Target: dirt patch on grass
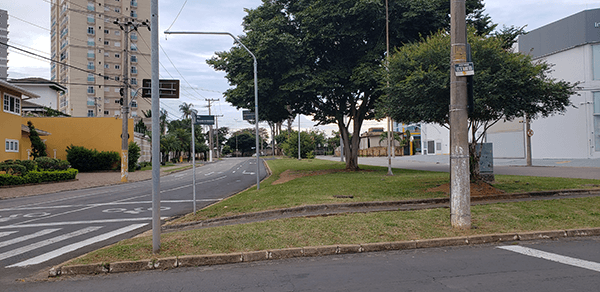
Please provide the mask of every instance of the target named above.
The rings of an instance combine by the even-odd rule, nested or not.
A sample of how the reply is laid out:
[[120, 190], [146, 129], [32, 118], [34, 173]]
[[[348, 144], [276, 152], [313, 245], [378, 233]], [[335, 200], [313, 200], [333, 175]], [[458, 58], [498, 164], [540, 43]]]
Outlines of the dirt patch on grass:
[[[504, 191], [498, 189], [484, 182], [475, 183], [471, 182], [470, 185], [470, 190], [471, 196], [488, 196], [500, 194], [504, 194]], [[425, 190], [428, 192], [443, 192], [449, 195], [450, 191], [450, 184], [449, 183]]]
[[[274, 185], [280, 184], [288, 182], [297, 178], [308, 176], [312, 176], [328, 174], [342, 172], [352, 172], [351, 170], [341, 169], [330, 169], [314, 171], [296, 171], [288, 169], [280, 174], [278, 179], [271, 184]], [[374, 170], [362, 170], [362, 169], [358, 172], [371, 172]]]

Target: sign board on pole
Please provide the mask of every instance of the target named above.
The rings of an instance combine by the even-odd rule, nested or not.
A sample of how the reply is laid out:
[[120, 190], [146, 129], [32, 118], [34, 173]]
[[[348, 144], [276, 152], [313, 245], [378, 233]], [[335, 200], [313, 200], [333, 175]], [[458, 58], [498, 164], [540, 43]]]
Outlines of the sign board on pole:
[[255, 113], [253, 111], [247, 110], [245, 110], [242, 112], [243, 116], [243, 120], [255, 120]]
[[215, 123], [215, 116], [213, 115], [197, 115], [195, 121], [195, 125], [214, 125]]
[[[159, 98], [168, 98], [179, 99], [179, 80], [174, 80], [160, 79], [159, 82]], [[151, 79], [142, 79], [142, 98], [151, 98]]]
[[466, 62], [468, 63], [463, 63], [455, 64], [455, 66], [454, 67], [456, 76], [460, 77], [467, 76], [473, 76], [474, 74], [474, 66], [473, 62]]

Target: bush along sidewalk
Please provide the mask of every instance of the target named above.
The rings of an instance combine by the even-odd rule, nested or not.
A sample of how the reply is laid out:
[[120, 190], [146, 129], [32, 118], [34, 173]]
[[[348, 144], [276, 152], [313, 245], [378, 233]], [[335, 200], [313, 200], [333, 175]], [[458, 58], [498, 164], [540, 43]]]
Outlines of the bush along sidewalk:
[[67, 161], [45, 157], [40, 157], [33, 160], [10, 160], [0, 163], [0, 186], [18, 185], [70, 180], [75, 179], [78, 173], [77, 169], [71, 168]]

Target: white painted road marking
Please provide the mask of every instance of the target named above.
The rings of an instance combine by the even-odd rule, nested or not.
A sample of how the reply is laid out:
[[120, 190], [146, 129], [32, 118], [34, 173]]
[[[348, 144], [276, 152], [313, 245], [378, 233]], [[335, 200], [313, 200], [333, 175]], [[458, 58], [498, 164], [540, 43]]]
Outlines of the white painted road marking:
[[100, 226], [95, 226], [93, 227], [88, 227], [77, 231], [62, 235], [46, 240], [32, 244], [19, 248], [0, 254], [0, 260], [2, 260], [18, 255], [40, 248], [58, 242], [74, 237], [88, 233], [103, 228]]
[[135, 230], [144, 226], [148, 225], [148, 223], [144, 223], [142, 224], [135, 224], [116, 230], [97, 236], [90, 238], [80, 242], [65, 246], [61, 248], [45, 254], [43, 254], [25, 261], [20, 262], [6, 267], [8, 268], [17, 267], [22, 267], [41, 263], [67, 253], [97, 242], [100, 242], [119, 235]]
[[215, 173], [216, 172], [210, 172], [206, 174], [203, 175], [208, 176], [209, 176]]
[[[78, 221], [54, 222], [47, 223], [27, 224], [18, 225], [0, 226], [0, 229], [12, 229], [18, 228], [41, 227], [58, 226], [73, 225], [92, 224], [115, 223], [125, 222], [140, 221], [150, 221], [152, 220], [151, 216], [146, 218], [130, 218], [112, 219], [100, 220]], [[168, 218], [166, 217], [161, 217], [161, 220]]]
[[21, 242], [34, 238], [49, 234], [56, 231], [60, 230], [60, 228], [58, 229], [45, 229], [35, 233], [24, 236], [23, 236], [6, 241], [2, 242], [0, 242], [0, 248], [6, 246], [17, 243]]
[[564, 264], [600, 272], [600, 263], [593, 262], [570, 257], [560, 255], [542, 251], [537, 250], [521, 246], [501, 246], [496, 248], [507, 250], [529, 256], [535, 257], [552, 261]]
[[[112, 206], [123, 205], [130, 205], [151, 204], [153, 201], [134, 201], [130, 202], [113, 202], [93, 204], [79, 205], [66, 205], [54, 206], [21, 208], [21, 207], [5, 209], [0, 209], [0, 212], [5, 211], [23, 211], [28, 210], [51, 209], [71, 208], [92, 207]], [[176, 203], [186, 203], [193, 202], [193, 200], [161, 200], [161, 204]], [[224, 198], [217, 198], [215, 199], [198, 199], [195, 201], [202, 202], [206, 202], [219, 201]]]
[[4, 237], [12, 234], [18, 232], [16, 231], [10, 231], [8, 232], [0, 232], [0, 237]]

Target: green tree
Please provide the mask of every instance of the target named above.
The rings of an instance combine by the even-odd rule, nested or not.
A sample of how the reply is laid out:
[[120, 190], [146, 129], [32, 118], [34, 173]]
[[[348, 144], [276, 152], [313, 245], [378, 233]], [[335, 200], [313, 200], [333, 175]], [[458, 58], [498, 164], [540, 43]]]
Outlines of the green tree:
[[46, 149], [46, 145], [44, 144], [31, 121], [28, 121], [27, 123], [29, 130], [29, 136], [31, 144], [32, 149], [31, 154], [34, 158], [43, 157], [47, 156]]
[[183, 102], [183, 104], [179, 105], [179, 108], [183, 115], [183, 119], [190, 119], [192, 115], [193, 108], [193, 104], [189, 103]]
[[255, 134], [253, 130], [249, 129], [243, 129], [232, 133], [226, 143], [233, 151], [239, 151], [242, 156], [247, 155], [252, 155], [255, 151]]
[[141, 151], [140, 147], [133, 141], [128, 144], [128, 168], [130, 172], [134, 172], [136, 169], [136, 165], [141, 155]]
[[[374, 105], [383, 93], [378, 87], [380, 77], [376, 73], [382, 66], [386, 50], [385, 21], [386, 17], [384, 1], [366, 0], [341, 0], [337, 1], [317, 0], [263, 0], [263, 4], [255, 9], [249, 10], [243, 24], [246, 35], [241, 37], [241, 41], [257, 56], [259, 67], [259, 115], [267, 120], [278, 122], [271, 115], [291, 117], [285, 110], [291, 109], [293, 115], [299, 113], [312, 115], [319, 124], [336, 124], [341, 132], [345, 147], [346, 169], [358, 170], [357, 159], [358, 155], [360, 131], [363, 121], [374, 118]], [[418, 39], [420, 35], [427, 35], [440, 29], [449, 27], [449, 2], [445, 0], [399, 0], [390, 2], [390, 46], [398, 46]], [[253, 86], [252, 61], [240, 47], [234, 47], [230, 52], [218, 52], [216, 57], [207, 62], [214, 68], [226, 72], [228, 80], [234, 88], [226, 92], [226, 100], [238, 107], [252, 108]], [[467, 11], [484, 8], [480, 0], [467, 0]]]
[[[304, 132], [300, 132], [300, 152], [301, 158], [314, 158], [315, 142], [314, 136], [311, 135], [311, 133]], [[286, 141], [282, 143], [281, 148], [286, 156], [294, 158], [298, 157], [298, 131], [292, 131], [292, 133]]]
[[[467, 37], [470, 43], [475, 67], [474, 86], [474, 110], [469, 116], [469, 125], [472, 139], [470, 149], [473, 165], [478, 165], [479, 155], [475, 151], [475, 145], [480, 142], [489, 128], [501, 120], [512, 120], [526, 115], [531, 118], [544, 117], [564, 112], [571, 104], [570, 99], [576, 85], [563, 81], [556, 81], [550, 77], [551, 65], [543, 61], [533, 62], [530, 57], [507, 49], [507, 38], [503, 36], [478, 36], [471, 29]], [[415, 43], [409, 44], [397, 50], [391, 57], [389, 79], [390, 84], [388, 95], [382, 99], [378, 107], [381, 116], [388, 115], [397, 121], [408, 124], [416, 122], [435, 123], [448, 127], [450, 94], [449, 84], [450, 60], [450, 36], [442, 31]], [[479, 180], [479, 167], [472, 167], [472, 179]]]

